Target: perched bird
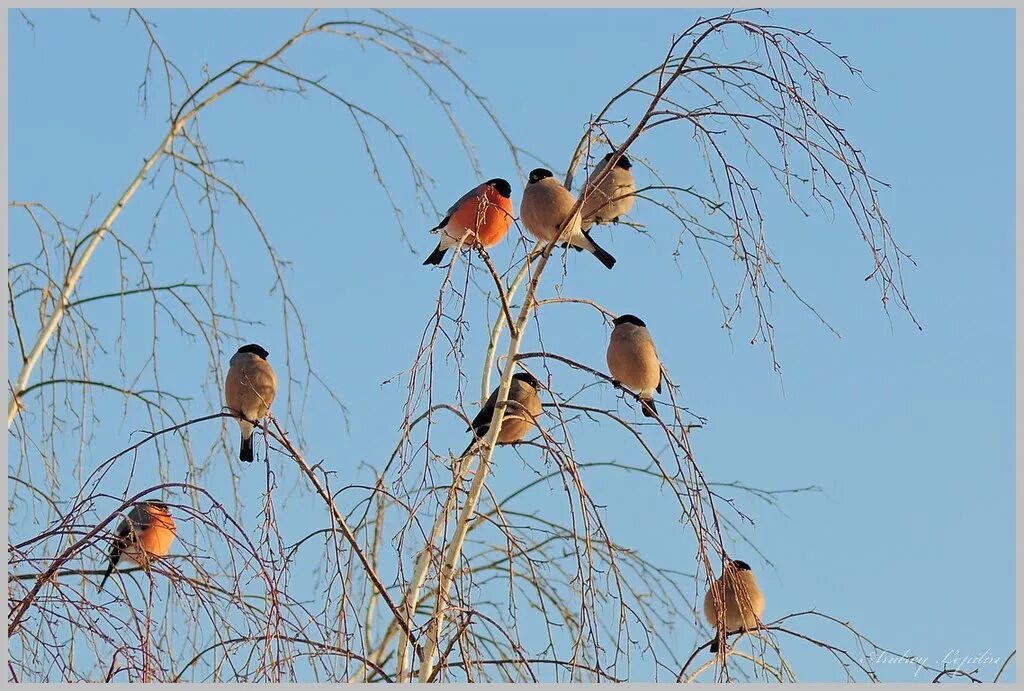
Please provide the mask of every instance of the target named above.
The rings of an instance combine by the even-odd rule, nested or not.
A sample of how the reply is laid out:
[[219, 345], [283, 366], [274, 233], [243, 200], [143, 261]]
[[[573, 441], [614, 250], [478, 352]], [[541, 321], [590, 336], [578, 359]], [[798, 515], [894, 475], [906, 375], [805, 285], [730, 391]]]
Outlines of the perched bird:
[[[716, 587], [709, 590], [704, 599], [704, 614], [711, 628], [719, 629], [718, 609], [715, 602], [715, 592], [716, 588], [724, 613], [725, 636], [732, 634], [757, 628], [759, 620], [764, 612], [765, 602], [750, 566], [741, 560], [726, 560], [722, 576], [716, 582]], [[717, 653], [719, 646], [719, 634], [717, 634], [710, 647], [710, 652]]]
[[249, 344], [242, 347], [232, 356], [224, 387], [226, 405], [234, 414], [242, 416], [237, 420], [241, 431], [241, 443], [239, 457], [241, 461], [252, 462], [254, 457], [253, 442], [252, 438], [254, 427], [250, 420], [259, 422], [268, 413], [275, 396], [277, 385], [277, 379], [274, 371], [267, 360], [268, 352], [258, 344]]
[[585, 183], [583, 192], [584, 202], [582, 210], [582, 229], [587, 231], [592, 225], [613, 222], [617, 223], [620, 217], [626, 214], [634, 203], [636, 190], [633, 176], [630, 170], [632, 164], [626, 155], [621, 155], [612, 169], [599, 184], [594, 185], [602, 176], [613, 154], [609, 152], [595, 168]]
[[101, 591], [113, 570], [122, 558], [127, 558], [140, 566], [145, 567], [153, 560], [167, 555], [176, 535], [175, 523], [165, 503], [153, 500], [147, 500], [135, 504], [126, 518], [121, 521], [115, 532], [115, 536], [109, 551], [109, 565], [99, 587]]
[[[525, 372], [519, 372], [513, 375], [507, 399], [520, 405], [507, 405], [497, 439], [497, 444], [512, 444], [520, 441], [535, 427], [535, 420], [542, 412], [542, 406], [538, 391], [540, 384], [534, 376]], [[476, 438], [482, 438], [487, 434], [497, 401], [498, 390], [496, 387], [468, 429], [473, 431]]]
[[642, 410], [644, 417], [655, 417], [656, 410], [653, 398], [654, 392], [661, 393], [661, 366], [653, 341], [643, 321], [634, 315], [626, 314], [613, 320], [614, 327], [612, 331], [606, 357], [613, 380], [639, 395]]
[[521, 219], [527, 230], [539, 241], [549, 242], [557, 237], [559, 242], [573, 246], [577, 251], [585, 250], [591, 253], [610, 270], [617, 260], [598, 245], [581, 228], [581, 215], [578, 211], [560, 236], [557, 230], [566, 219], [576, 200], [570, 191], [553, 178], [551, 171], [539, 168], [531, 171], [528, 184], [524, 190], [520, 209]]
[[433, 230], [442, 230], [442, 236], [436, 248], [422, 264], [427, 265], [439, 265], [447, 251], [465, 238], [464, 246], [472, 246], [477, 240], [485, 247], [491, 247], [499, 243], [507, 234], [514, 217], [510, 185], [505, 179], [495, 178], [481, 184], [467, 193], [448, 209], [445, 217]]

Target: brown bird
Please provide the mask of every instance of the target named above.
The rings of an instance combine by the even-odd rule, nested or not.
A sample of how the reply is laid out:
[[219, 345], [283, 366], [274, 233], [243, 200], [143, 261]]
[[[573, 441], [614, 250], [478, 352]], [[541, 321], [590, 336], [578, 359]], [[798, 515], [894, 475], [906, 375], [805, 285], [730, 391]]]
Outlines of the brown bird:
[[[765, 607], [765, 601], [750, 567], [745, 561], [726, 560], [722, 576], [716, 581], [716, 585], [706, 595], [704, 601], [704, 614], [708, 624], [718, 632], [710, 647], [710, 652], [717, 653], [719, 646], [719, 639], [734, 633], [756, 629]], [[715, 594], [716, 590], [724, 615], [724, 622], [718, 621], [719, 610], [715, 602]], [[724, 635], [720, 630], [722, 622], [725, 628]]]
[[112, 572], [122, 558], [126, 558], [140, 566], [146, 567], [154, 560], [167, 555], [176, 535], [176, 526], [165, 503], [153, 500], [147, 500], [135, 504], [126, 518], [121, 521], [115, 532], [115, 536], [109, 551], [109, 565], [99, 587], [101, 591]]
[[531, 171], [528, 183], [525, 188], [520, 206], [520, 212], [522, 223], [534, 238], [544, 242], [550, 242], [557, 237], [558, 242], [568, 244], [578, 251], [586, 250], [591, 253], [610, 270], [617, 260], [594, 242], [586, 232], [581, 229], [581, 214], [578, 210], [563, 232], [559, 236], [558, 229], [566, 219], [576, 200], [572, 193], [557, 181], [549, 170], [539, 168]]
[[[535, 419], [542, 414], [542, 406], [538, 391], [541, 383], [532, 375], [525, 372], [519, 372], [513, 375], [507, 399], [520, 405], [507, 405], [497, 439], [497, 444], [512, 444], [520, 441], [535, 427]], [[468, 429], [473, 431], [476, 438], [482, 438], [487, 434], [497, 401], [498, 389], [496, 387]]]
[[637, 394], [640, 398], [643, 415], [647, 417], [656, 417], [656, 410], [653, 398], [655, 392], [661, 393], [661, 367], [655, 346], [644, 322], [634, 315], [626, 314], [613, 320], [614, 328], [611, 335], [606, 357], [608, 366], [614, 381]]
[[582, 230], [587, 231], [592, 225], [611, 222], [618, 223], [620, 217], [626, 214], [631, 208], [635, 200], [635, 182], [630, 169], [632, 165], [626, 154], [621, 155], [612, 169], [599, 184], [595, 185], [604, 172], [613, 154], [609, 152], [595, 168], [585, 183], [583, 192], [584, 202], [582, 210]]
[[254, 458], [253, 437], [254, 426], [249, 420], [259, 422], [266, 416], [275, 397], [277, 385], [276, 374], [267, 360], [268, 352], [258, 344], [249, 344], [242, 347], [232, 356], [224, 387], [226, 406], [239, 417], [237, 421], [241, 430], [241, 441], [239, 459], [245, 462], [252, 462]]

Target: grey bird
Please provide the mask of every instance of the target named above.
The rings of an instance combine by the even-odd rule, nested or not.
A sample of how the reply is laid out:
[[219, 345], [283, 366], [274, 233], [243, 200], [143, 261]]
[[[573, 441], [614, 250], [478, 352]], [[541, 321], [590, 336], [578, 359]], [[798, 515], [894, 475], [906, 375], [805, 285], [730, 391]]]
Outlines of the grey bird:
[[625, 314], [613, 320], [614, 327], [612, 331], [606, 357], [609, 369], [613, 380], [637, 394], [640, 398], [642, 411], [645, 417], [656, 417], [656, 410], [653, 398], [655, 392], [661, 393], [661, 365], [655, 346], [645, 323], [635, 315]]
[[601, 181], [595, 185], [604, 173], [613, 154], [609, 152], [594, 169], [584, 185], [582, 216], [582, 230], [587, 231], [593, 224], [615, 223], [632, 208], [635, 198], [635, 182], [630, 169], [632, 165], [628, 157], [624, 154], [620, 156], [615, 165]]
[[525, 188], [520, 206], [520, 217], [523, 224], [533, 237], [543, 242], [550, 242], [556, 238], [559, 244], [568, 244], [578, 251], [586, 250], [591, 253], [609, 269], [613, 267], [616, 261], [614, 257], [598, 245], [581, 227], [582, 218], [580, 210], [575, 214], [563, 232], [559, 236], [558, 229], [566, 219], [576, 200], [572, 193], [557, 181], [550, 170], [539, 168], [531, 171], [528, 183]]
[[267, 360], [268, 352], [258, 344], [248, 344], [243, 346], [232, 356], [224, 387], [226, 405], [237, 415], [241, 416], [237, 421], [241, 431], [241, 444], [238, 458], [245, 462], [252, 462], [254, 457], [253, 434], [254, 427], [251, 421], [259, 421], [266, 416], [275, 397], [277, 386], [276, 374]]
[[[726, 561], [722, 576], [715, 583], [715, 587], [708, 591], [704, 599], [704, 615], [709, 625], [716, 630], [716, 636], [709, 649], [713, 654], [719, 650], [719, 639], [734, 633], [756, 629], [765, 608], [765, 600], [750, 567], [746, 562], [731, 559]], [[718, 621], [719, 610], [716, 606], [715, 590], [723, 606], [724, 622]], [[720, 624], [724, 624], [724, 633], [720, 629]]]

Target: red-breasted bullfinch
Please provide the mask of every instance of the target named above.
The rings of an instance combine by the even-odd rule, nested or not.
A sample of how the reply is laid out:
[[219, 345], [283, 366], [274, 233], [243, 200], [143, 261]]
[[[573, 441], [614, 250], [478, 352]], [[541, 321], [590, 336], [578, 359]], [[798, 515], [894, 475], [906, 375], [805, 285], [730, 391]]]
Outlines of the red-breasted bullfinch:
[[441, 230], [441, 238], [436, 248], [422, 264], [427, 265], [439, 265], [447, 251], [465, 238], [463, 246], [468, 247], [479, 241], [484, 248], [498, 244], [506, 235], [514, 219], [510, 184], [504, 179], [496, 178], [483, 183], [467, 193], [448, 209], [447, 214], [433, 230]]
[[153, 560], [167, 555], [176, 536], [176, 526], [165, 503], [153, 500], [147, 500], [135, 504], [127, 516], [118, 526], [109, 553], [109, 566], [99, 586], [101, 590], [114, 569], [122, 558], [126, 558], [140, 566], [145, 567]]

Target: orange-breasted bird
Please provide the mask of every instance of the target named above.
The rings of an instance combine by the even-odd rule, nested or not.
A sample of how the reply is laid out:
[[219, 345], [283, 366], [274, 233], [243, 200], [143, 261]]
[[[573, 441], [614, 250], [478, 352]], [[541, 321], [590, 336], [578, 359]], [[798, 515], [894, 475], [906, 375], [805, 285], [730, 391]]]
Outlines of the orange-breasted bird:
[[124, 520], [118, 525], [109, 553], [109, 566], [99, 586], [101, 590], [114, 569], [122, 558], [127, 558], [139, 566], [146, 567], [154, 560], [167, 555], [176, 536], [176, 526], [165, 503], [153, 500], [147, 500], [135, 504]]
[[448, 249], [459, 244], [464, 239], [463, 245], [468, 247], [479, 241], [483, 247], [491, 247], [499, 243], [506, 235], [512, 223], [514, 216], [510, 185], [505, 179], [495, 178], [481, 184], [468, 192], [449, 208], [446, 215], [433, 230], [442, 230], [441, 238], [436, 248], [422, 265], [439, 265]]

